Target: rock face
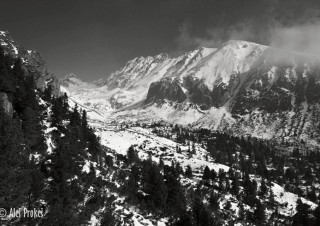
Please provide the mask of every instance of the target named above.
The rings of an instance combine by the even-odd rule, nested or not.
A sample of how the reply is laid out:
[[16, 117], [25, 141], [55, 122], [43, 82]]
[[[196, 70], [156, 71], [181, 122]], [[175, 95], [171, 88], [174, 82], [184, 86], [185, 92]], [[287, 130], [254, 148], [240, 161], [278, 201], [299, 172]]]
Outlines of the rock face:
[[163, 79], [158, 82], [151, 83], [151, 84], [148, 91], [146, 102], [149, 103], [158, 100], [167, 100], [174, 101], [180, 103], [184, 101], [187, 98], [185, 94], [179, 84], [177, 80], [172, 82], [168, 79], [164, 78], [166, 79]]
[[58, 80], [54, 77], [48, 73], [45, 61], [43, 59], [39, 53], [34, 50], [26, 50], [21, 46], [14, 41], [8, 32], [0, 31], [0, 45], [3, 47], [6, 54], [10, 54], [14, 58], [21, 58], [25, 71], [26, 75], [32, 73], [36, 79], [37, 83], [36, 83], [38, 88], [44, 90], [47, 85], [51, 84], [53, 88], [53, 92], [56, 96], [60, 94]]
[[12, 118], [13, 114], [13, 107], [11, 102], [10, 102], [6, 93], [0, 92], [0, 106], [9, 117]]

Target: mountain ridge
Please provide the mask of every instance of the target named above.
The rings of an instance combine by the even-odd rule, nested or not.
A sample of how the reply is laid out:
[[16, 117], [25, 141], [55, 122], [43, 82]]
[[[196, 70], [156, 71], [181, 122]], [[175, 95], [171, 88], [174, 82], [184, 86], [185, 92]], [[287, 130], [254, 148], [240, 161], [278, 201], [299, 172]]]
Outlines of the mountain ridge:
[[58, 80], [48, 72], [45, 60], [42, 57], [36, 50], [26, 50], [19, 44], [15, 41], [13, 39], [8, 31], [0, 31], [0, 44], [3, 48], [6, 54], [8, 54], [16, 59], [21, 59], [26, 75], [32, 74], [37, 82], [36, 83], [37, 87], [43, 90], [50, 84], [53, 88], [54, 95], [60, 95], [59, 90]]
[[130, 61], [121, 69], [113, 73], [100, 85], [71, 92], [72, 97], [82, 103], [88, 103], [98, 111], [112, 119], [123, 121], [141, 121], [148, 122], [156, 120], [208, 128], [224, 131], [232, 131], [238, 135], [249, 134], [265, 138], [281, 138], [289, 141], [308, 140], [310, 144], [319, 144], [320, 140], [317, 137], [317, 117], [320, 111], [319, 105], [320, 101], [319, 59], [302, 54], [292, 52], [288, 53], [278, 49], [245, 41], [230, 40], [217, 49], [203, 48], [198, 48], [175, 58], [164, 57], [160, 54], [153, 57], [138, 57]]

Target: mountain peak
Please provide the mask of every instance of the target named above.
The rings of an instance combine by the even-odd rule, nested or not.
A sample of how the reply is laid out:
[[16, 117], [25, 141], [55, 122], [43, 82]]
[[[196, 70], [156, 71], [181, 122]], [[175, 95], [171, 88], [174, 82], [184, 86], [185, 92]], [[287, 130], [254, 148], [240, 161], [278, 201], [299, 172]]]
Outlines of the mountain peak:
[[70, 73], [66, 75], [62, 80], [65, 80], [73, 78], [77, 79], [81, 81], [84, 81], [82, 79], [73, 73]]
[[70, 90], [71, 92], [76, 91], [82, 88], [91, 88], [95, 87], [95, 85], [91, 83], [84, 81], [84, 80], [73, 73], [68, 73], [64, 78], [60, 79], [60, 83], [63, 87], [67, 87], [69, 92]]
[[254, 42], [242, 40], [230, 40], [225, 42], [221, 45], [224, 46], [230, 45], [233, 46], [238, 46], [249, 45], [247, 46], [253, 45], [258, 46], [256, 45], [260, 46], [264, 46], [262, 45]]

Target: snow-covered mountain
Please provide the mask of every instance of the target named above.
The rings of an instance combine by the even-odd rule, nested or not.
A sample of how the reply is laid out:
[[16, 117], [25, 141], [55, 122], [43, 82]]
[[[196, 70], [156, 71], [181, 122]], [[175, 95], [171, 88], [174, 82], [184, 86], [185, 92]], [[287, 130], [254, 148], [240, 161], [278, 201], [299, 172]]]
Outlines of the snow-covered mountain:
[[60, 84], [68, 89], [69, 92], [73, 92], [83, 88], [94, 88], [96, 87], [94, 84], [90, 83], [84, 81], [76, 75], [72, 73], [71, 73], [67, 75], [62, 79], [60, 80]]
[[163, 120], [174, 123], [187, 124], [241, 134], [250, 134], [258, 137], [269, 138], [279, 137], [288, 140], [306, 140], [310, 145], [319, 143], [319, 124], [318, 117], [320, 113], [319, 104], [320, 97], [319, 60], [316, 56], [309, 56], [299, 53], [285, 51], [249, 42], [232, 40], [226, 43], [217, 49], [201, 47], [176, 58], [172, 58], [165, 54], [160, 54], [153, 57], [138, 57], [128, 62], [124, 67], [105, 78], [92, 83], [91, 85], [78, 83], [79, 89], [75, 90], [72, 81], [68, 83], [64, 82], [62, 87], [71, 92], [71, 97], [78, 102], [95, 109], [110, 119], [114, 119], [122, 121], [133, 120], [146, 121]]

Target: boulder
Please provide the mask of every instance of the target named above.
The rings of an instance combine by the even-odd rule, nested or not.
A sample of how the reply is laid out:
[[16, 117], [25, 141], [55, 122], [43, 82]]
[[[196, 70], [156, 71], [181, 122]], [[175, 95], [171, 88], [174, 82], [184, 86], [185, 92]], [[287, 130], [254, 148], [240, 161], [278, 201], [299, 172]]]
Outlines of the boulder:
[[1, 109], [3, 109], [6, 114], [11, 118], [13, 117], [13, 108], [12, 104], [8, 98], [7, 94], [2, 92], [0, 92], [0, 105]]

